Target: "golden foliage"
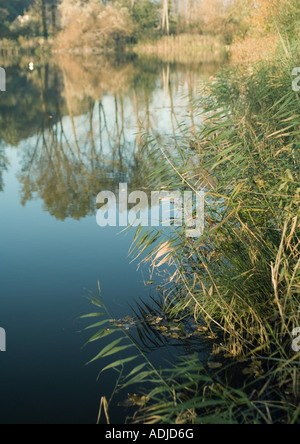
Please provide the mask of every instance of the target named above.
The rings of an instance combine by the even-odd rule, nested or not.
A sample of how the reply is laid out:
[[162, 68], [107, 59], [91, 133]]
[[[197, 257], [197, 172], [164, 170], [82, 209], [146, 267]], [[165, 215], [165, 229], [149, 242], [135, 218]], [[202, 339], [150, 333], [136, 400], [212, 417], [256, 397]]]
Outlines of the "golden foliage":
[[232, 60], [235, 62], [248, 62], [250, 63], [271, 58], [274, 54], [280, 38], [278, 33], [277, 22], [281, 9], [288, 3], [288, 0], [256, 0], [255, 2], [247, 0], [236, 0], [239, 1], [244, 1], [245, 12], [248, 7], [249, 16], [248, 17], [248, 28], [246, 36], [236, 36], [233, 45], [231, 46]]
[[202, 23], [202, 27], [204, 34], [210, 33], [208, 34], [218, 35], [222, 34], [223, 26], [224, 28], [225, 15], [225, 11], [223, 7], [223, 0], [210, 0], [202, 3], [199, 13], [200, 15], [200, 19]]
[[256, 37], [252, 36], [248, 36], [242, 41], [236, 41], [231, 47], [231, 60], [234, 62], [242, 62], [251, 63], [256, 62], [260, 60], [264, 60], [271, 59], [276, 49], [278, 42], [278, 36], [272, 35], [267, 36]]
[[117, 3], [105, 5], [97, 0], [91, 0], [83, 5], [82, 1], [78, 0], [63, 0], [62, 4], [60, 8], [62, 29], [57, 40], [57, 49], [75, 52], [99, 52], [113, 48], [117, 41], [119, 45], [124, 40], [132, 34], [133, 26], [130, 17], [129, 10]]
[[264, 33], [270, 29], [271, 25], [283, 3], [286, 3], [286, 0], [256, 0], [256, 8], [254, 8], [252, 19], [252, 26], [255, 31], [259, 33]]

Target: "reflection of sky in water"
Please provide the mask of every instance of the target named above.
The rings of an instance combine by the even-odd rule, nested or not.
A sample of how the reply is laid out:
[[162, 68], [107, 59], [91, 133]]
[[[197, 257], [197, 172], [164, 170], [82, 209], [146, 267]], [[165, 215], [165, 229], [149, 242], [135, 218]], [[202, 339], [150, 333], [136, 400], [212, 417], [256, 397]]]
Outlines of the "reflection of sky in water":
[[57, 421], [95, 421], [99, 393], [105, 385], [109, 391], [112, 387], [107, 378], [104, 386], [95, 382], [98, 367], [84, 368], [84, 363], [98, 350], [96, 345], [80, 352], [81, 347], [88, 336], [75, 334], [84, 324], [77, 319], [80, 315], [91, 311], [92, 307], [85, 298], [90, 290], [96, 291], [100, 279], [104, 297], [109, 307], [116, 316], [127, 315], [128, 305], [138, 297], [147, 296], [149, 291], [144, 286], [143, 279], [147, 279], [146, 271], [136, 272], [137, 264], [130, 264], [127, 255], [134, 232], [125, 237], [118, 228], [101, 229], [96, 224], [95, 217], [87, 217], [79, 222], [71, 219], [61, 222], [42, 210], [42, 203], [39, 199], [31, 202], [24, 207], [20, 206], [19, 186], [15, 176], [19, 168], [16, 150], [9, 153], [10, 174], [5, 174], [5, 192], [0, 194], [1, 217], [0, 222], [1, 237], [0, 244], [1, 270], [1, 305], [0, 325], [6, 329], [8, 351], [0, 356], [0, 375], [1, 421], [50, 421], [52, 416]]
[[[158, 89], [151, 94], [151, 99], [149, 102], [151, 132], [163, 136], [172, 135], [171, 101], [170, 97], [163, 89]], [[131, 97], [125, 97], [124, 104], [124, 129], [125, 139], [128, 144], [128, 150], [133, 149], [138, 130], [136, 111]], [[176, 115], [177, 122], [181, 123], [188, 113], [189, 102], [187, 85], [182, 85], [177, 93], [174, 94], [173, 101], [173, 108]], [[105, 95], [102, 102], [108, 124], [109, 134], [115, 136], [116, 124], [115, 98], [109, 95]], [[74, 117], [77, 139], [84, 145], [89, 136], [89, 115]], [[94, 138], [98, 141], [100, 137], [99, 130], [99, 102], [94, 105], [93, 125], [94, 133]], [[68, 139], [72, 140], [74, 135], [71, 122], [69, 117], [65, 116], [62, 121], [65, 133]], [[103, 145], [103, 154], [110, 156], [111, 154], [109, 142], [109, 136], [107, 131], [103, 131], [102, 137]], [[142, 105], [139, 110], [139, 119], [143, 129], [146, 129], [147, 123], [146, 111]], [[118, 108], [118, 122], [121, 126], [121, 112]], [[177, 126], [175, 120], [174, 125]]]
[[[95, 214], [82, 217], [80, 221], [67, 217], [63, 222], [50, 215], [47, 206], [39, 196], [39, 187], [43, 185], [43, 174], [51, 172], [54, 151], [42, 157], [43, 143], [36, 135], [20, 142], [17, 148], [6, 147], [5, 151], [8, 158], [8, 172], [3, 173], [4, 191], [0, 193], [0, 247], [1, 271], [0, 326], [7, 330], [7, 352], [0, 354], [0, 423], [18, 422], [31, 423], [74, 423], [95, 422], [101, 395], [110, 396], [114, 382], [110, 374], [105, 374], [97, 384], [96, 378], [100, 363], [87, 368], [83, 366], [98, 350], [98, 343], [82, 351], [82, 345], [90, 334], [76, 334], [84, 325], [77, 317], [94, 309], [85, 298], [90, 290], [97, 292], [97, 282], [100, 281], [103, 295], [108, 306], [117, 318], [129, 313], [128, 305], [140, 297], [147, 298], [150, 290], [143, 285], [150, 277], [144, 268], [137, 272], [137, 263], [131, 264], [127, 256], [135, 231], [120, 234], [120, 228], [99, 228], [96, 223], [96, 204]], [[73, 159], [76, 149], [74, 141], [74, 128], [82, 157], [82, 165], [89, 163], [90, 137], [90, 115], [74, 116], [74, 127], [68, 115], [62, 118], [63, 130], [72, 150], [66, 150], [67, 159]], [[151, 94], [149, 100], [151, 128], [155, 133], [165, 134], [173, 132], [170, 111], [171, 104], [170, 95], [159, 85]], [[134, 154], [137, 129], [136, 110], [132, 99], [128, 94], [124, 99], [124, 139], [122, 143], [123, 154], [129, 164]], [[116, 130], [115, 97], [105, 95], [102, 102], [109, 131], [115, 144]], [[173, 102], [179, 123], [187, 113], [186, 105], [189, 99], [182, 99], [189, 91], [185, 84], [173, 93]], [[27, 201], [25, 206], [20, 205], [23, 186], [20, 182], [20, 173], [27, 173], [33, 185], [35, 199]], [[99, 148], [99, 104], [95, 103], [92, 121], [95, 143]], [[102, 132], [103, 150], [101, 155], [109, 163], [112, 155], [107, 132]], [[140, 123], [146, 125], [144, 105], [140, 105], [138, 110]], [[66, 205], [72, 205], [77, 196], [71, 193], [66, 196]], [[112, 413], [112, 421], [118, 421], [123, 413], [116, 409]], [[40, 157], [34, 166], [36, 149]], [[118, 111], [118, 121], [120, 126], [120, 105]], [[95, 202], [96, 193], [89, 197]], [[41, 177], [33, 178], [40, 170]], [[81, 178], [79, 171], [77, 179]]]

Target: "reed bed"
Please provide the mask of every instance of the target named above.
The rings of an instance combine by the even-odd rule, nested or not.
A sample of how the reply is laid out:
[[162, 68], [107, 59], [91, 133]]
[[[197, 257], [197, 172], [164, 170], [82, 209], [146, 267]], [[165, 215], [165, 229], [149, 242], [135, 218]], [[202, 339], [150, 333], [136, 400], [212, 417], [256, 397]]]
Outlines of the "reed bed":
[[202, 64], [203, 63], [215, 62], [219, 60], [224, 61], [227, 56], [227, 50], [219, 37], [182, 34], [180, 35], [165, 36], [153, 42], [141, 42], [134, 47], [134, 52], [140, 55], [154, 56], [165, 62], [172, 63], [177, 63], [188, 64], [192, 61]]
[[[292, 349], [293, 330], [300, 326], [300, 219], [299, 124], [300, 120], [299, 95], [292, 90], [292, 69], [300, 64], [286, 44], [276, 59], [251, 66], [225, 70], [218, 75], [212, 84], [202, 90], [194, 110], [201, 118], [201, 126], [190, 128], [181, 125], [181, 135], [163, 144], [154, 138], [145, 137], [147, 156], [143, 172], [150, 189], [206, 191], [205, 232], [199, 240], [186, 238], [184, 228], [165, 229], [161, 231], [138, 229], [131, 252], [154, 267], [169, 263], [177, 272], [170, 277], [168, 291], [164, 293], [164, 314], [180, 323], [189, 316], [198, 325], [205, 325], [218, 344], [216, 366], [201, 361], [198, 354], [184, 358], [172, 368], [155, 369], [137, 341], [120, 328], [115, 327], [128, 347], [133, 347], [137, 353], [130, 358], [144, 360], [128, 373], [126, 369], [127, 361], [116, 361], [108, 366], [119, 371], [118, 388], [139, 387], [144, 398], [132, 422], [178, 424], [228, 423], [245, 424], [300, 423], [299, 394], [299, 375], [300, 353]], [[115, 342], [98, 357], [117, 355], [120, 351], [119, 342]], [[103, 331], [93, 338], [102, 339]]]

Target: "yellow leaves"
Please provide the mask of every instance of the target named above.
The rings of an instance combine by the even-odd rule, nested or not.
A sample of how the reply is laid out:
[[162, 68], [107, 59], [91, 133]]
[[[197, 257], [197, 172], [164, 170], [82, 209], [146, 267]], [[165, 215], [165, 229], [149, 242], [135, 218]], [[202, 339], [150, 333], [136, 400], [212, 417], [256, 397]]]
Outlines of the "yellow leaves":
[[273, 134], [267, 135], [267, 138], [272, 138], [270, 137], [278, 136], [275, 138], [285, 137], [289, 136], [293, 134], [292, 132], [285, 132], [288, 131], [290, 129], [294, 127], [294, 123], [293, 125], [287, 127], [272, 133]]
[[258, 31], [268, 31], [272, 24], [275, 20], [284, 3], [288, 3], [289, 0], [256, 0], [256, 7], [254, 10], [252, 18], [252, 26]]
[[208, 368], [212, 370], [216, 370], [222, 368], [223, 366], [223, 364], [222, 363], [214, 362], [208, 362], [207, 364]]
[[178, 270], [176, 270], [169, 280], [170, 283], [174, 282], [177, 278], [179, 274]]
[[288, 152], [289, 150], [289, 149], [285, 147], [283, 148], [282, 148], [275, 153], [274, 158], [278, 157], [282, 152]]
[[197, 329], [198, 334], [199, 333], [203, 333], [208, 331], [208, 328], [203, 326], [199, 327]]
[[118, 406], [121, 407], [126, 408], [139, 406], [137, 407], [144, 407], [148, 401], [148, 398], [145, 396], [138, 396], [137, 394], [133, 394], [133, 395], [128, 394], [128, 398], [123, 402], [118, 403]]
[[175, 339], [180, 339], [180, 335], [178, 334], [174, 334], [176, 333], [172, 334], [171, 333], [170, 338]]
[[134, 395], [128, 395], [128, 400], [131, 404], [133, 406], [138, 406], [142, 407], [143, 406], [147, 403], [148, 399], [146, 396], [141, 396], [141, 397], [136, 394], [132, 394]]
[[104, 413], [106, 420], [106, 422], [109, 426], [110, 424], [109, 414], [108, 411], [109, 405], [107, 400], [106, 397], [102, 397], [101, 399], [99, 411], [97, 422], [98, 426], [100, 424], [102, 413], [103, 410], [104, 412]]
[[273, 17], [278, 9], [279, 4], [281, 0], [257, 0], [257, 7], [253, 15], [253, 24], [254, 26], [259, 28], [265, 30], [270, 21]]
[[157, 328], [159, 331], [166, 332], [168, 331], [168, 328], [164, 326], [159, 327]]
[[[152, 266], [156, 268], [160, 267], [166, 263], [171, 259], [173, 251], [174, 251], [169, 241], [167, 241], [159, 247], [154, 258], [152, 262]], [[160, 259], [161, 259], [158, 263], [156, 262]], [[163, 258], [163, 259], [160, 258], [164, 257]]]
[[168, 242], [166, 242], [160, 246], [156, 255], [155, 259], [154, 259], [155, 261], [170, 251], [170, 243]]
[[125, 318], [117, 320], [111, 320], [110, 322], [114, 327], [121, 328], [125, 330], [128, 330], [137, 324], [135, 318], [128, 316], [125, 317]]
[[69, 0], [63, 0], [60, 9], [62, 30], [58, 36], [57, 43], [60, 48], [66, 48], [85, 47], [89, 49], [104, 47], [113, 46], [114, 38], [129, 37], [133, 29], [133, 25], [128, 8], [124, 7], [117, 3], [105, 5], [101, 2], [91, 0], [83, 5], [79, 1], [73, 2]]
[[149, 321], [148, 321], [150, 325], [155, 325], [160, 324], [163, 320], [163, 318], [161, 317], [156, 317], [149, 319]]

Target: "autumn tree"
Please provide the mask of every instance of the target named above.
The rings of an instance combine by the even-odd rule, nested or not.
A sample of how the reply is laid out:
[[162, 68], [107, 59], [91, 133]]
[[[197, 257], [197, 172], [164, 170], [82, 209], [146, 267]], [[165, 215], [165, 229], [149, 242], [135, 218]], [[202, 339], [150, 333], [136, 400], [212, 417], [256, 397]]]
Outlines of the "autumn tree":
[[169, 11], [169, 0], [163, 0], [162, 19], [162, 28], [164, 32], [165, 30], [168, 35], [169, 35], [170, 31]]
[[60, 48], [73, 49], [80, 48], [88, 52], [100, 52], [107, 51], [118, 48], [121, 49], [124, 44], [132, 35], [134, 29], [129, 9], [118, 3], [111, 2], [106, 5], [97, 0], [91, 0], [87, 1], [79, 0], [63, 0], [60, 7], [61, 21], [63, 29], [58, 38], [58, 44]]
[[[253, 36], [258, 36], [267, 35], [271, 33], [275, 33], [278, 34], [278, 31], [288, 35], [293, 38], [296, 37], [296, 33], [299, 32], [300, 26], [300, 0], [257, 0], [253, 1], [245, 0], [238, 0], [244, 2], [244, 7], [247, 2], [248, 4], [249, 30], [249, 34]], [[233, 12], [237, 15], [241, 8], [236, 8]]]

